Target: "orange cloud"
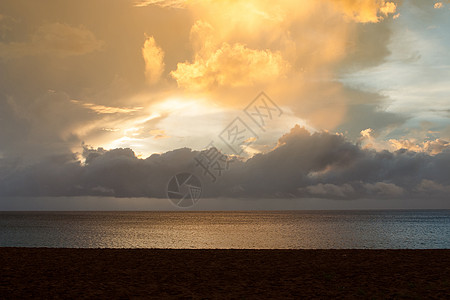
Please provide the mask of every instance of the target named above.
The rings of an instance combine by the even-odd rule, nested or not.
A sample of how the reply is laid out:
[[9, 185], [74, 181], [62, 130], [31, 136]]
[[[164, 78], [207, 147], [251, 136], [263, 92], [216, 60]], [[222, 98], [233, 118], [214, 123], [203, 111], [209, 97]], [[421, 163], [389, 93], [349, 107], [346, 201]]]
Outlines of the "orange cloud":
[[73, 103], [79, 104], [99, 114], [106, 114], [125, 113], [129, 113], [139, 111], [143, 109], [143, 107], [124, 108], [107, 106], [94, 104], [92, 103], [82, 103], [81, 101], [75, 100], [71, 100], [72, 104]]
[[245, 22], [252, 22], [253, 16], [257, 15], [270, 19], [274, 18], [280, 20], [280, 16], [279, 12], [287, 8], [295, 8], [298, 10], [302, 10], [306, 7], [313, 5], [323, 6], [323, 4], [332, 3], [336, 4], [338, 9], [349, 18], [357, 22], [365, 23], [370, 22], [378, 22], [388, 15], [396, 12], [397, 5], [393, 1], [377, 0], [323, 0], [313, 1], [318, 4], [311, 4], [311, 1], [299, 1], [285, 0], [274, 2], [262, 0], [213, 1], [209, 0], [139, 0], [134, 5], [140, 7], [154, 5], [165, 7], [183, 8], [190, 7], [203, 7], [207, 9], [221, 8], [226, 15], [236, 15], [240, 16], [245, 13], [246, 17], [240, 21]]
[[149, 36], [144, 43], [142, 50], [142, 55], [144, 59], [145, 63], [145, 72], [146, 78], [149, 84], [154, 84], [158, 82], [161, 76], [164, 71], [164, 53], [162, 49], [156, 45], [155, 39], [151, 36]]
[[171, 72], [172, 77], [176, 80], [179, 86], [194, 90], [207, 89], [220, 86], [234, 87], [239, 86], [251, 86], [256, 83], [272, 81], [284, 75], [289, 70], [289, 63], [284, 60], [280, 51], [272, 51], [268, 49], [250, 49], [246, 45], [239, 43], [231, 44], [218, 38], [222, 32], [221, 30], [216, 31], [208, 22], [202, 21], [197, 21], [193, 26], [191, 30], [191, 42], [196, 54], [193, 62], [178, 63], [176, 70]]
[[201, 0], [171, 1], [153, 0], [155, 1], [139, 1], [138, 6], [153, 5], [182, 8], [188, 11], [195, 22], [191, 28], [190, 37], [192, 56], [184, 61], [178, 61], [175, 68], [171, 70], [170, 75], [185, 92], [196, 92], [216, 103], [226, 106], [234, 106], [241, 103], [242, 99], [252, 99], [256, 89], [263, 90], [280, 100], [280, 105], [289, 106], [296, 115], [309, 121], [312, 127], [327, 129], [333, 129], [342, 124], [348, 113], [348, 107], [352, 100], [345, 88], [337, 79], [341, 67], [351, 61], [353, 67], [359, 63], [365, 66], [378, 62], [388, 53], [387, 46], [389, 35], [386, 24], [382, 22], [387, 16], [396, 12], [397, 6], [393, 1], [373, 0], [328, 0], [306, 1], [281, 0], [276, 2], [265, 0], [251, 0], [217, 1]]
[[414, 138], [394, 139], [390, 139], [387, 141], [383, 139], [383, 136], [377, 136], [372, 129], [368, 128], [368, 129], [361, 131], [361, 140], [365, 148], [372, 148], [378, 150], [383, 150], [396, 151], [402, 149], [415, 152], [424, 152], [433, 155], [439, 154], [448, 149], [450, 149], [450, 142], [440, 139], [430, 140], [421, 142]]
[[139, 1], [135, 1], [135, 6], [138, 7], [143, 7], [151, 5], [157, 5], [163, 7], [171, 7], [180, 8], [184, 7], [186, 0], [137, 0]]
[[395, 139], [390, 139], [389, 142], [396, 148], [394, 150], [405, 149], [416, 152], [425, 152], [434, 155], [438, 154], [447, 149], [450, 149], [450, 143], [446, 141], [441, 139], [437, 139], [428, 141], [420, 142], [420, 143], [415, 139], [403, 139], [399, 140]]
[[339, 10], [346, 15], [346, 17], [354, 21], [362, 23], [376, 23], [383, 19], [388, 15], [396, 12], [396, 4], [393, 2], [381, 0], [361, 0], [357, 1], [353, 0], [332, 0], [337, 5]]
[[149, 131], [150, 135], [152, 135], [154, 140], [159, 139], [167, 138], [171, 137], [167, 135], [166, 134], [165, 130], [158, 129], [154, 129]]
[[215, 86], [250, 86], [255, 83], [266, 82], [277, 79], [284, 75], [289, 68], [289, 64], [285, 61], [279, 52], [274, 53], [269, 50], [261, 50], [249, 49], [245, 45], [237, 43], [232, 45], [225, 42], [220, 48], [210, 53], [206, 53], [202, 55], [198, 55], [193, 63], [178, 63], [177, 70], [170, 73], [176, 79], [179, 86], [191, 89], [208, 89]]

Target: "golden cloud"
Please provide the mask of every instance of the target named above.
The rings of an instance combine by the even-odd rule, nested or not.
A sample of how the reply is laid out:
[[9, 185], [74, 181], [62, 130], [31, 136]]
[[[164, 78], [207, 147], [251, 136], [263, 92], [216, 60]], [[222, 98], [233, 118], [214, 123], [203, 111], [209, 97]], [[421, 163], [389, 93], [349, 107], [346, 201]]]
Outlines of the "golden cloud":
[[152, 135], [154, 140], [159, 139], [167, 138], [171, 137], [167, 135], [165, 131], [165, 130], [158, 129], [154, 129], [149, 131], [150, 135]]
[[440, 139], [431, 140], [429, 141], [419, 142], [415, 139], [400, 139], [402, 140], [394, 139], [390, 139], [389, 142], [391, 143], [395, 150], [406, 149], [410, 151], [419, 152], [425, 152], [431, 155], [435, 155], [440, 153], [445, 150], [450, 148], [450, 143], [444, 140]]
[[90, 103], [84, 103], [78, 100], [71, 100], [72, 103], [78, 104], [95, 112], [99, 114], [108, 114], [125, 113], [129, 113], [139, 111], [143, 109], [143, 107], [124, 108], [118, 107], [114, 107], [101, 105]]
[[[225, 0], [221, 1], [201, 0], [140, 0], [135, 3], [135, 6], [142, 7], [151, 5], [155, 5], [163, 7], [186, 8], [187, 7], [202, 7], [208, 10], [215, 10], [220, 7], [226, 15], [237, 15], [246, 14], [246, 17], [240, 21], [245, 22], [251, 22], [253, 16], [257, 15], [269, 19], [275, 19], [280, 20], [281, 15], [280, 12], [287, 8], [292, 9], [303, 10], [305, 7], [318, 5], [324, 7], [324, 4], [334, 3], [341, 12], [345, 14], [348, 18], [360, 23], [374, 22], [378, 22], [388, 15], [396, 12], [397, 5], [393, 1], [377, 0], [329, 0], [307, 1], [302, 1], [282, 0], [275, 3], [271, 1], [259, 0], [260, 1], [242, 0], [231, 1]], [[442, 3], [436, 3], [435, 7], [440, 4], [442, 7]]]
[[209, 89], [216, 86], [228, 86], [232, 87], [241, 86], [250, 86], [255, 83], [266, 82], [277, 79], [284, 75], [289, 68], [289, 64], [285, 61], [279, 51], [274, 53], [269, 50], [261, 50], [249, 49], [245, 45], [237, 43], [233, 45], [224, 42], [220, 48], [212, 52], [197, 55], [193, 63], [178, 63], [177, 70], [170, 73], [176, 79], [179, 86], [194, 90], [203, 89]]
[[[266, 0], [258, 0], [210, 1], [206, 0], [164, 1], [140, 1], [139, 6], [152, 5], [185, 8], [195, 21], [191, 28], [190, 39], [193, 52], [191, 58], [183, 62], [176, 62], [176, 68], [169, 72], [178, 86], [187, 90], [199, 92], [212, 101], [227, 106], [234, 106], [241, 103], [242, 99], [252, 99], [256, 89], [262, 89], [279, 99], [281, 105], [288, 105], [297, 116], [308, 120], [312, 126], [317, 128], [334, 129], [345, 120], [351, 100], [346, 89], [336, 80], [341, 67], [350, 62], [354, 65], [360, 63], [368, 65], [381, 61], [388, 52], [389, 32], [382, 20], [396, 12], [397, 6], [393, 1], [375, 0], [331, 0], [301, 1], [283, 0], [275, 2]], [[370, 37], [376, 36], [376, 42]]]
[[436, 139], [432, 140], [420, 141], [414, 138], [390, 139], [388, 141], [384, 140], [384, 136], [380, 136], [375, 133], [370, 127], [368, 129], [361, 131], [361, 140], [365, 148], [373, 148], [380, 151], [386, 149], [390, 151], [395, 151], [403, 149], [410, 151], [417, 152], [422, 152], [427, 153], [430, 155], [436, 155], [450, 149], [450, 142], [442, 139]]
[[333, 2], [337, 4], [342, 12], [349, 18], [357, 22], [364, 23], [374, 23], [378, 22], [388, 15], [396, 12], [396, 4], [393, 2], [381, 0], [364, 0], [360, 1], [350, 0], [333, 0]]
[[138, 0], [140, 1], [136, 1], [134, 5], [137, 7], [143, 7], [151, 5], [155, 5], [163, 7], [168, 7], [183, 8], [186, 1], [187, 0]]
[[144, 59], [145, 63], [145, 72], [146, 78], [149, 84], [154, 84], [158, 82], [164, 70], [165, 65], [164, 64], [164, 53], [162, 49], [156, 45], [155, 39], [151, 36], [149, 36], [144, 43], [142, 50], [142, 55]]
[[230, 44], [217, 38], [221, 31], [217, 32], [208, 22], [202, 21], [197, 21], [193, 26], [191, 30], [191, 42], [195, 52], [196, 52], [194, 62], [177, 63], [177, 70], [171, 72], [172, 77], [176, 80], [179, 86], [193, 90], [208, 89], [214, 87], [223, 86], [227, 87], [250, 86], [256, 83], [272, 81], [284, 75], [289, 69], [289, 63], [285, 61], [279, 51], [272, 52], [268, 49], [261, 50], [248, 48], [246, 45], [239, 43]]

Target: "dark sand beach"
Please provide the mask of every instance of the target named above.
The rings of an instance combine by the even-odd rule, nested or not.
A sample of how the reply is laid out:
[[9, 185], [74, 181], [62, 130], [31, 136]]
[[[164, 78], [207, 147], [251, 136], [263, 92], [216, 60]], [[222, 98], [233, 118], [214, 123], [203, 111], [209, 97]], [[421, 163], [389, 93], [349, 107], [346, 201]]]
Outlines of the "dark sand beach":
[[0, 248], [0, 298], [149, 298], [329, 298], [447, 298], [450, 294], [450, 250], [169, 250], [147, 249], [64, 249], [42, 248]]

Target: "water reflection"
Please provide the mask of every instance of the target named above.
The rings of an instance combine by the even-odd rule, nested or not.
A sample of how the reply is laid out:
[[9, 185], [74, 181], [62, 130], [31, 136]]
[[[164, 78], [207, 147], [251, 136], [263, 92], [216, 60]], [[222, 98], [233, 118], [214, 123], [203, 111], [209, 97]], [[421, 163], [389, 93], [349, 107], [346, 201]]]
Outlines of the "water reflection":
[[54, 212], [0, 213], [0, 246], [43, 247], [59, 247], [158, 248], [262, 248], [294, 249], [337, 248], [412, 248], [450, 248], [450, 210], [440, 211], [359, 211], [257, 212]]

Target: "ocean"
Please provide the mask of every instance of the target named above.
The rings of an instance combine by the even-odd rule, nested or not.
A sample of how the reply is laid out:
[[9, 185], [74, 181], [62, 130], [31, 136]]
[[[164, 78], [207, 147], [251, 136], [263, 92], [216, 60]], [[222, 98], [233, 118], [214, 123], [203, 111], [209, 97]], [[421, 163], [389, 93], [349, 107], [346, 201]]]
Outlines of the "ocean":
[[53, 247], [76, 248], [156, 248], [199, 249], [203, 248], [240, 249], [450, 249], [450, 210], [388, 210], [378, 211], [365, 211], [252, 211], [230, 212], [70, 212], [0, 212], [0, 247]]

